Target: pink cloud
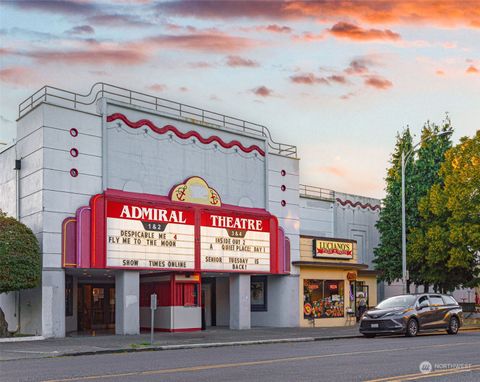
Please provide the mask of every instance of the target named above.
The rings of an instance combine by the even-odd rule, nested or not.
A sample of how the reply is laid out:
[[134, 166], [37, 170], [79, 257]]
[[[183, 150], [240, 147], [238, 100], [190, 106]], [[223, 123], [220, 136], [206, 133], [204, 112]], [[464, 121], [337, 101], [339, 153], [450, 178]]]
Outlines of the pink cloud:
[[219, 33], [206, 33], [175, 35], [160, 35], [148, 38], [144, 42], [152, 46], [161, 47], [168, 47], [173, 49], [197, 51], [200, 51], [208, 53], [228, 53], [240, 51], [258, 45], [255, 41], [246, 38], [233, 36], [217, 32]]
[[312, 73], [306, 73], [302, 74], [299, 74], [291, 76], [290, 75], [290, 79], [293, 83], [298, 84], [312, 85], [317, 84], [322, 84], [327, 85], [329, 84], [328, 80], [322, 77], [319, 77]]
[[31, 85], [32, 82], [36, 82], [37, 77], [31, 69], [25, 67], [16, 66], [7, 68], [0, 70], [0, 81], [6, 83], [16, 85]]
[[60, 62], [68, 64], [104, 64], [129, 65], [137, 65], [146, 62], [148, 59], [148, 55], [140, 50], [113, 48], [109, 48], [105, 49], [92, 47], [87, 49], [67, 51], [42, 51], [38, 50], [22, 53], [20, 54], [34, 59], [41, 64], [58, 63]]
[[76, 26], [65, 32], [68, 34], [75, 35], [77, 35], [94, 34], [95, 32], [94, 28], [89, 25], [79, 25], [81, 26]]
[[370, 67], [375, 65], [375, 63], [371, 58], [367, 57], [361, 57], [354, 59], [350, 62], [349, 66], [345, 69], [345, 73], [349, 74], [350, 75], [359, 75], [366, 74], [370, 71]]
[[355, 96], [357, 94], [353, 92], [349, 92], [349, 93], [344, 94], [340, 96], [340, 99], [345, 100], [347, 100]]
[[304, 32], [300, 35], [294, 35], [293, 38], [295, 40], [303, 41], [307, 42], [318, 41], [324, 40], [326, 38], [326, 34], [322, 32], [323, 33], [316, 34], [309, 32]]
[[339, 177], [344, 177], [348, 175], [348, 171], [338, 166], [326, 166], [324, 167], [320, 167], [320, 171], [332, 175]]
[[273, 91], [265, 86], [260, 86], [251, 90], [255, 95], [263, 97], [267, 97], [273, 95]]
[[339, 75], [331, 75], [326, 78], [330, 81], [333, 82], [340, 84], [347, 84], [348, 82], [347, 78], [345, 76]]
[[167, 89], [167, 85], [163, 84], [156, 83], [149, 86], [148, 85], [148, 89], [157, 92], [162, 92], [166, 90]]
[[260, 27], [261, 29], [269, 32], [280, 33], [291, 33], [293, 29], [287, 26], [282, 26], [275, 24], [271, 24], [265, 27]]
[[258, 67], [259, 63], [250, 59], [239, 57], [241, 56], [228, 56], [227, 59], [226, 64], [231, 67]]
[[376, 75], [370, 75], [364, 80], [365, 85], [381, 90], [385, 90], [393, 86], [392, 82], [380, 76]]
[[201, 69], [210, 68], [214, 66], [210, 63], [205, 61], [198, 61], [196, 62], [192, 62], [187, 65], [190, 67], [196, 69]]

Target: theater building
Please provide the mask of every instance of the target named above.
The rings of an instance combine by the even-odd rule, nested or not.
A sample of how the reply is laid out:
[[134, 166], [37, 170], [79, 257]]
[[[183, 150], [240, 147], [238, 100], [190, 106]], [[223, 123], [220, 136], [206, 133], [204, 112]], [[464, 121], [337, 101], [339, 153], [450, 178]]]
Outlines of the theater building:
[[253, 326], [329, 326], [349, 324], [348, 313], [355, 307], [358, 291], [366, 292], [371, 306], [376, 300], [376, 279], [371, 267], [372, 253], [379, 239], [373, 224], [378, 219], [379, 201], [299, 184], [299, 163], [296, 146], [276, 142], [266, 127], [231, 117], [103, 83], [97, 83], [87, 96], [46, 86], [20, 104], [16, 142], [0, 149], [0, 208], [29, 226], [39, 239], [42, 256], [42, 285], [35, 289], [0, 295], [0, 303], [12, 331], [20, 325], [22, 333], [61, 337], [71, 332], [133, 334], [149, 328], [151, 295], [156, 293], [155, 329], [161, 331], [192, 331], [213, 326], [247, 329]]

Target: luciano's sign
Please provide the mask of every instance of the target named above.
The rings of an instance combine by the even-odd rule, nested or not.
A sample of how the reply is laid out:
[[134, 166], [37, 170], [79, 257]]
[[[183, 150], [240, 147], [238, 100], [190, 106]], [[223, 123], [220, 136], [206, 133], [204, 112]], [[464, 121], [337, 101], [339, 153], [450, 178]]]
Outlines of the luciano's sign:
[[346, 259], [348, 260], [353, 258], [353, 241], [338, 241], [334, 240], [314, 239], [313, 257], [318, 258], [329, 258]]

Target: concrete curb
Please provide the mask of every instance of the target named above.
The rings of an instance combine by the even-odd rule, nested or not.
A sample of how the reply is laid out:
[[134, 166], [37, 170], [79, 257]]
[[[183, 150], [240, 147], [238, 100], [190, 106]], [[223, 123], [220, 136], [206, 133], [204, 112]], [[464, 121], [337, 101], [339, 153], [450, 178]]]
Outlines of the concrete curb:
[[[306, 342], [324, 341], [344, 339], [363, 338], [365, 337], [359, 333], [354, 335], [344, 335], [325, 337], [305, 337], [295, 338], [273, 339], [242, 341], [221, 342], [169, 345], [147, 346], [144, 347], [134, 348], [103, 349], [97, 350], [79, 352], [63, 353], [52, 357], [73, 356], [97, 355], [102, 354], [127, 353], [157, 351], [179, 350], [220, 347], [241, 346], [287, 343]], [[464, 327], [459, 330], [462, 331], [471, 331], [480, 330], [480, 327]]]
[[221, 347], [242, 346], [284, 343], [307, 342], [322, 341], [357, 338], [364, 337], [361, 335], [346, 335], [342, 336], [320, 337], [306, 337], [296, 338], [274, 339], [256, 340], [244, 341], [221, 342], [211, 343], [186, 344], [172, 345], [148, 346], [136, 348], [105, 349], [79, 352], [63, 353], [54, 356], [54, 357], [71, 356], [95, 355], [102, 354], [127, 353], [157, 351], [179, 350], [205, 348]]

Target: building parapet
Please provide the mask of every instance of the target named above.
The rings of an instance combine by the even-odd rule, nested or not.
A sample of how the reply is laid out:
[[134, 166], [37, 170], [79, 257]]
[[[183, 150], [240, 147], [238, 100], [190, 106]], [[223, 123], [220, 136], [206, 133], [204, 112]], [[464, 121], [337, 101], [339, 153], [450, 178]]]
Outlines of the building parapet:
[[335, 192], [332, 190], [304, 184], [300, 184], [299, 189], [300, 197], [312, 198], [331, 202], [335, 202]]
[[19, 104], [18, 116], [21, 118], [42, 102], [46, 102], [73, 109], [98, 114], [96, 101], [103, 97], [166, 114], [166, 115], [204, 126], [217, 127], [264, 137], [268, 143], [269, 152], [287, 157], [297, 158], [297, 146], [277, 142], [273, 140], [269, 129], [265, 126], [222, 114], [147, 94], [105, 83], [100, 82], [94, 84], [88, 94], [81, 94], [50, 86], [43, 87]]

